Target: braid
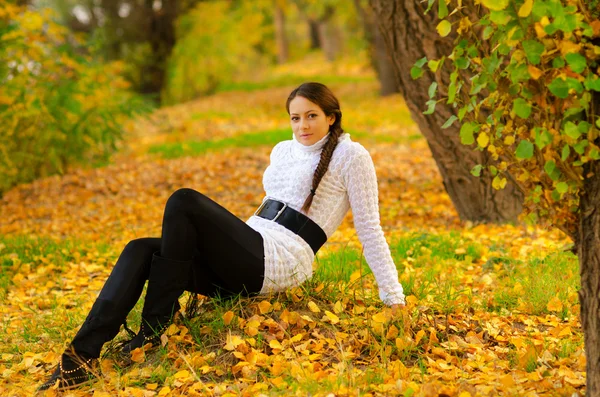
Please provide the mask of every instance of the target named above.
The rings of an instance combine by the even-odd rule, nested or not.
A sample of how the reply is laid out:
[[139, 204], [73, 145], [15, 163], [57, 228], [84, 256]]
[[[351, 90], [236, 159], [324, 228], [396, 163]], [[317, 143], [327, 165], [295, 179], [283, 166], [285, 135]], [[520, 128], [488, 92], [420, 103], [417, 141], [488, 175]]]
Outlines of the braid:
[[312, 204], [313, 198], [320, 183], [328, 168], [334, 151], [338, 143], [338, 139], [344, 132], [341, 126], [341, 111], [337, 110], [334, 113], [336, 119], [330, 129], [330, 135], [322, 150], [320, 157], [320, 160], [315, 170], [312, 183], [311, 192], [306, 199], [301, 209], [306, 215]]

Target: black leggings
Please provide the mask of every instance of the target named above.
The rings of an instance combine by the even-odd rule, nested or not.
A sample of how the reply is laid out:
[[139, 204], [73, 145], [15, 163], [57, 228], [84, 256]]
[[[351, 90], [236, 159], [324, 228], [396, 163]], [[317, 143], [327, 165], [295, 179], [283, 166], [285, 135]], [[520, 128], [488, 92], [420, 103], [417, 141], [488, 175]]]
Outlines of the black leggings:
[[151, 261], [154, 252], [160, 251], [160, 256], [180, 261], [193, 260], [194, 264], [190, 273], [186, 290], [208, 296], [254, 295], [261, 291], [264, 275], [264, 248], [262, 236], [243, 221], [223, 207], [206, 196], [192, 189], [183, 188], [174, 192], [167, 201], [163, 217], [162, 234], [160, 238], [141, 238], [130, 241], [124, 248], [98, 298], [117, 302], [129, 312], [140, 297], [145, 282], [149, 276]]

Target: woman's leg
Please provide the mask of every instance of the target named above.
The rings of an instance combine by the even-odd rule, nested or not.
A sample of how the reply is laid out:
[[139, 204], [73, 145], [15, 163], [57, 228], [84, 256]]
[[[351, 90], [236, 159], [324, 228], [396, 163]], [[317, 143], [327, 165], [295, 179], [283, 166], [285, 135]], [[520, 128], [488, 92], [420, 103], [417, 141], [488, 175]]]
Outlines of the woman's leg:
[[163, 220], [160, 252], [154, 253], [151, 265], [147, 291], [142, 312], [142, 321], [139, 334], [125, 346], [123, 351], [128, 352], [149, 342], [154, 344], [158, 342], [158, 336], [171, 320], [174, 313], [180, 309], [178, 298], [185, 289], [210, 296], [217, 295], [249, 294], [259, 292], [264, 278], [264, 250], [262, 236], [240, 219], [206, 196], [192, 189], [179, 189], [171, 195], [166, 204]]
[[73, 340], [71, 344], [77, 353], [87, 357], [99, 357], [102, 345], [115, 337], [128, 314], [135, 305], [141, 294], [144, 285], [149, 276], [151, 259], [154, 252], [160, 249], [160, 238], [141, 238], [130, 241], [124, 248], [85, 321]]
[[262, 235], [239, 218], [208, 197], [192, 189], [182, 188], [173, 193], [167, 202], [163, 219], [161, 243], [161, 256], [178, 260], [193, 260], [192, 273], [192, 283], [185, 289], [210, 296], [216, 293], [237, 294], [251, 294], [261, 292], [264, 276], [264, 247]]

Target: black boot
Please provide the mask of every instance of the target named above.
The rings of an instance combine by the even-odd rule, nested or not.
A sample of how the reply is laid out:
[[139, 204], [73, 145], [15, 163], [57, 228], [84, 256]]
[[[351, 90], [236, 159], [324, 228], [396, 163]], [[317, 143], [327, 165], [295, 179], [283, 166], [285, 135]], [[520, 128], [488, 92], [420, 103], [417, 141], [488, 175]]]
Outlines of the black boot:
[[39, 392], [50, 388], [57, 384], [57, 390], [68, 390], [91, 382], [100, 376], [100, 369], [98, 359], [76, 354], [72, 349], [63, 353], [59, 362], [55, 370], [49, 379], [38, 388]]
[[174, 314], [179, 311], [180, 307], [178, 300], [187, 285], [193, 261], [180, 261], [159, 256], [159, 252], [155, 252], [153, 255], [145, 300], [142, 312], [142, 318], [139, 333], [124, 345], [121, 352], [127, 356], [135, 349], [150, 343], [156, 348], [160, 343], [160, 336], [171, 322]]

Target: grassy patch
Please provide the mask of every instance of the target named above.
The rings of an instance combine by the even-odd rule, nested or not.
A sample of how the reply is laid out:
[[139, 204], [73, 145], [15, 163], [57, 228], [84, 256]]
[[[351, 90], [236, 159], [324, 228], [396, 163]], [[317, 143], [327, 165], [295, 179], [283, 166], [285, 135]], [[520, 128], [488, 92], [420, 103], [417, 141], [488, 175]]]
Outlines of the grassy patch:
[[218, 150], [233, 147], [254, 147], [264, 145], [269, 145], [273, 146], [279, 142], [290, 138], [291, 133], [289, 129], [276, 129], [250, 134], [243, 134], [238, 136], [211, 141], [192, 141], [169, 143], [154, 145], [149, 148], [149, 153], [159, 154], [164, 158], [170, 159], [187, 156], [199, 155], [208, 151]]
[[[261, 146], [265, 145], [272, 146], [282, 141], [291, 139], [292, 132], [289, 128], [281, 129], [268, 130], [260, 132], [247, 134], [243, 134], [233, 137], [214, 140], [200, 141], [189, 141], [158, 144], [149, 147], [148, 153], [154, 154], [158, 154], [162, 157], [168, 159], [199, 155], [209, 151], [215, 151], [227, 148], [241, 147], [244, 148]], [[367, 132], [355, 130], [346, 130], [354, 140], [369, 140], [377, 142], [396, 143], [403, 143], [421, 139], [422, 135], [413, 135], [406, 137], [379, 134], [375, 135], [371, 135]]]

